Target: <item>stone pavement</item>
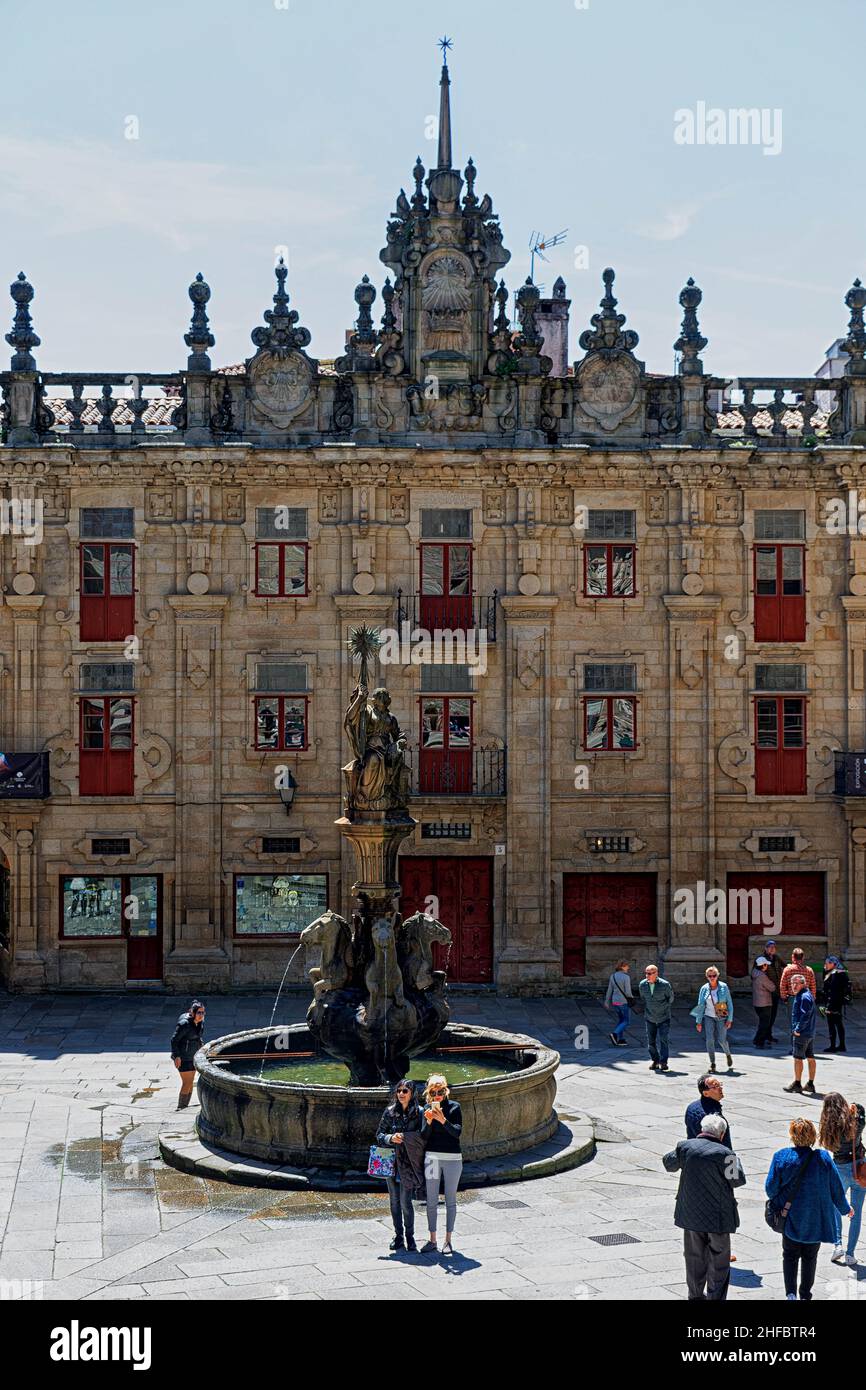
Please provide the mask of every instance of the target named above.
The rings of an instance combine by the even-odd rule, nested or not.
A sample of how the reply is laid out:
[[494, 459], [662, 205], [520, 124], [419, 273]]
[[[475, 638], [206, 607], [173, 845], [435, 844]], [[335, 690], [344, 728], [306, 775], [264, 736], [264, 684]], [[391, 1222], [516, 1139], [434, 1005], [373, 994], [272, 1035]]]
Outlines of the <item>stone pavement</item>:
[[[683, 1135], [682, 1116], [705, 1060], [684, 1005], [672, 1033], [672, 1072], [665, 1077], [648, 1072], [641, 1019], [632, 1019], [630, 1049], [615, 1051], [607, 1041], [608, 1018], [595, 999], [518, 1000], [454, 993], [454, 1018], [533, 1034], [562, 1052], [559, 1086], [564, 1101], [625, 1133], [625, 1143], [599, 1125], [597, 1154], [587, 1165], [559, 1176], [460, 1194], [454, 1259], [388, 1255], [391, 1232], [386, 1197], [377, 1195], [282, 1193], [240, 1188], [188, 1176], [165, 1167], [157, 1154], [157, 1134], [175, 1112], [177, 1081], [168, 1056], [168, 1038], [186, 1001], [169, 995], [0, 997], [0, 1298], [27, 1294], [52, 1299], [647, 1299], [685, 1298], [680, 1234], [671, 1224], [677, 1178], [665, 1174], [659, 1158]], [[753, 1030], [751, 1007], [740, 1000], [732, 1037], [738, 1072], [725, 1080], [725, 1109], [749, 1182], [738, 1194], [741, 1214], [731, 1298], [745, 1301], [782, 1298], [780, 1241], [763, 1221], [763, 1181], [772, 1151], [787, 1144], [787, 1122], [802, 1112], [817, 1117], [821, 1102], [783, 1094], [792, 1067], [783, 1049], [756, 1055], [747, 1043]], [[818, 1059], [818, 1087], [863, 1100], [864, 1006], [849, 1010], [849, 1056]], [[274, 1000], [263, 994], [219, 997], [208, 1002], [207, 1038], [267, 1022]], [[854, 1272], [830, 1264], [830, 1247], [822, 1247], [816, 1298], [866, 1298], [866, 1265]], [[299, 995], [282, 1000], [276, 1022], [302, 1020], [308, 1001]], [[589, 1047], [575, 1050], [575, 1026], [587, 1026]]]

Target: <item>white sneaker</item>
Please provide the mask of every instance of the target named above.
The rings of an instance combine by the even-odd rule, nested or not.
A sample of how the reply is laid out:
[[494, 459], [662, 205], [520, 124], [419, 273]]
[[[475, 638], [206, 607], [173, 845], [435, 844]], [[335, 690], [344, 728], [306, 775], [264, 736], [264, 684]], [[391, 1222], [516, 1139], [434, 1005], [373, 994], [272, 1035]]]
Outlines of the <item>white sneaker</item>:
[[858, 1263], [856, 1257], [850, 1254], [846, 1254], [844, 1260], [845, 1265], [850, 1268], [858, 1268]]
[[786, 1295], [786, 1301], [797, 1301], [797, 1295], [792, 1293]]
[[831, 1256], [831, 1261], [838, 1264], [846, 1263], [846, 1256], [841, 1245], [836, 1245]]

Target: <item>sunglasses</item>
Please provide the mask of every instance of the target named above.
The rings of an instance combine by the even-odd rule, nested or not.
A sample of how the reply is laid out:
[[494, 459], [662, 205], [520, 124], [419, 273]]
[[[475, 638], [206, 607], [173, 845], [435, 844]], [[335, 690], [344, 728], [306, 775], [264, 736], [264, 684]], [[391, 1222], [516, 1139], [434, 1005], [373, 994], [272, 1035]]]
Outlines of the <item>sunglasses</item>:
[[411, 1094], [411, 1088], [407, 1086], [396, 1088], [396, 1094]]
[[443, 1089], [432, 1089], [427, 1093], [432, 1097], [446, 1096], [446, 1091]]

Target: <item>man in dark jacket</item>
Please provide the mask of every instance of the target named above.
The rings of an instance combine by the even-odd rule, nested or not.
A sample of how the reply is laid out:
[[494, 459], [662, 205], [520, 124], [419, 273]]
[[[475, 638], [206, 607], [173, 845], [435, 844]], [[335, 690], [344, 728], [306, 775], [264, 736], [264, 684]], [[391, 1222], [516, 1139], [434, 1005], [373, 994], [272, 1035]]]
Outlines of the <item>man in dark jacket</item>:
[[193, 1059], [203, 1042], [203, 1026], [205, 1015], [205, 1007], [200, 1001], [194, 1000], [187, 1012], [181, 1015], [171, 1040], [171, 1056], [175, 1066], [180, 1074], [181, 1084], [177, 1107], [178, 1110], [185, 1109], [189, 1104], [192, 1095], [195, 1077]]
[[850, 985], [848, 973], [841, 961], [835, 955], [825, 959], [823, 981], [823, 1000], [830, 1038], [830, 1045], [826, 1050], [831, 1053], [836, 1052], [844, 1053], [847, 1051], [844, 1019], [844, 1008], [849, 998]]
[[779, 955], [775, 941], [770, 940], [765, 943], [763, 955], [769, 962], [766, 974], [773, 981], [775, 988], [770, 1007], [770, 1035], [768, 1041], [773, 1044], [776, 1040], [773, 1033], [780, 1004], [780, 984], [784, 965]]
[[[815, 1084], [816, 1064], [814, 1049], [817, 1015], [815, 1000], [804, 976], [794, 975], [790, 982], [793, 997], [791, 1014], [792, 1036], [792, 1054], [794, 1061], [794, 1081], [783, 1089], [789, 1093], [802, 1093], [814, 1096], [816, 1092]], [[805, 1086], [801, 1085], [804, 1060], [808, 1067], [808, 1079]]]
[[746, 1178], [738, 1157], [722, 1143], [728, 1125], [720, 1114], [705, 1115], [699, 1137], [678, 1142], [676, 1150], [664, 1155], [663, 1162], [666, 1171], [681, 1173], [675, 1208], [675, 1225], [683, 1230], [688, 1297], [690, 1301], [723, 1300], [727, 1297], [731, 1261], [730, 1236], [739, 1226], [738, 1208], [733, 1189], [745, 1184]]
[[657, 966], [651, 964], [646, 967], [644, 980], [639, 983], [639, 994], [644, 1006], [647, 1045], [651, 1061], [650, 1070], [668, 1072], [669, 1049], [668, 1040], [674, 995], [672, 985], [660, 976]]
[[[699, 1100], [694, 1101], [687, 1107], [684, 1118], [688, 1139], [699, 1138], [705, 1116], [712, 1114], [723, 1115], [722, 1104], [724, 1091], [721, 1079], [717, 1075], [706, 1073], [698, 1079]], [[734, 1149], [729, 1126], [720, 1141], [729, 1149]]]

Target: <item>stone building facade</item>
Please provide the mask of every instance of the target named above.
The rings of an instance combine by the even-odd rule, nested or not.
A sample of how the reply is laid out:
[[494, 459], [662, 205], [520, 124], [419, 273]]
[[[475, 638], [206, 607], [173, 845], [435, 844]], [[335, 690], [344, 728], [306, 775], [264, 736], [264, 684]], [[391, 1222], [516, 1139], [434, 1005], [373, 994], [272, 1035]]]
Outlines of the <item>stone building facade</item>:
[[[398, 652], [378, 670], [408, 739], [418, 828], [401, 857], [405, 908], [433, 906], [453, 931], [452, 978], [513, 992], [564, 992], [604, 977], [615, 960], [661, 958], [668, 977], [687, 985], [713, 960], [738, 982], [765, 936], [844, 954], [856, 978], [866, 972], [866, 808], [856, 752], [866, 748], [866, 544], [858, 525], [858, 489], [866, 470], [866, 288], [849, 290], [845, 373], [837, 379], [717, 379], [704, 370], [698, 287], [684, 286], [676, 375], [649, 374], [614, 296], [611, 270], [573, 366], [567, 366], [569, 300], [561, 280], [547, 301], [529, 281], [518, 291], [514, 326], [500, 273], [509, 259], [490, 197], [475, 194], [476, 169], [452, 167], [448, 69], [442, 68], [438, 162], [428, 174], [419, 160], [387, 226], [381, 324], [374, 323], [375, 288], [366, 277], [356, 291], [357, 319], [342, 358], [316, 361], [278, 264], [276, 292], [244, 365], [214, 370], [206, 282], [194, 280], [186, 370], [165, 374], [40, 373], [25, 277], [13, 282], [12, 365], [3, 375], [0, 834], [0, 972], [9, 989], [165, 987], [199, 991], [277, 984], [304, 925], [326, 905], [348, 912], [352, 874], [333, 822], [341, 813], [342, 716], [354, 679], [346, 639], [360, 621], [394, 634]], [[300, 956], [286, 978], [304, 978]]]

